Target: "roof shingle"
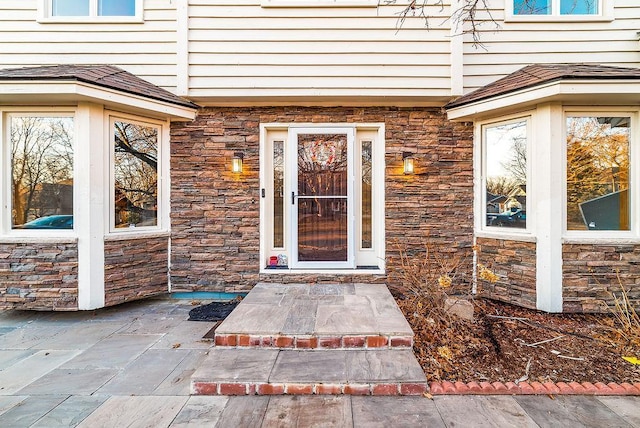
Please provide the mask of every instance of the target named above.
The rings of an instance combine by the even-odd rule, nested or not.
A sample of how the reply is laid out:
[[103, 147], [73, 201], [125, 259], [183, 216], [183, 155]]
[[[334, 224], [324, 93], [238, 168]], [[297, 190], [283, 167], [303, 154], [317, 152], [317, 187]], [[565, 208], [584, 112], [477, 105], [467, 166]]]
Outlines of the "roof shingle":
[[459, 98], [447, 104], [446, 109], [457, 107], [516, 91], [559, 80], [640, 80], [640, 69], [586, 64], [533, 64], [516, 71], [500, 79]]
[[174, 94], [164, 89], [150, 83], [124, 70], [112, 65], [56, 65], [54, 66], [46, 66], [6, 69], [0, 70], [0, 81], [21, 80], [31, 80], [35, 81], [44, 80], [78, 81], [128, 93], [189, 108], [198, 108], [197, 105]]

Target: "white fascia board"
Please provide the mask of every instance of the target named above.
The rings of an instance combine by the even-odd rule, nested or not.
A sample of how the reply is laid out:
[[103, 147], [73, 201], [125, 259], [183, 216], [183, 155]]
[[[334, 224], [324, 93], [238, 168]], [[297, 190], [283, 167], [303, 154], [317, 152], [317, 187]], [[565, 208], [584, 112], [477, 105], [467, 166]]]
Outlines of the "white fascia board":
[[553, 101], [568, 101], [577, 100], [581, 97], [597, 95], [599, 104], [607, 105], [616, 104], [627, 105], [632, 102], [635, 104], [640, 102], [640, 85], [638, 80], [564, 80], [549, 83], [494, 97], [447, 110], [448, 120], [467, 121], [487, 117], [496, 112], [502, 113], [507, 110], [512, 110], [518, 108], [528, 108], [536, 104]]
[[197, 109], [184, 107], [169, 103], [152, 99], [137, 95], [76, 81], [42, 81], [26, 80], [24, 81], [16, 81], [0, 82], [0, 103], [5, 104], [12, 102], [17, 102], [21, 97], [38, 96], [51, 96], [51, 101], [55, 101], [55, 96], [59, 96], [67, 102], [70, 96], [78, 101], [88, 101], [103, 104], [110, 107], [115, 106], [120, 110], [143, 110], [157, 116], [168, 117], [178, 120], [195, 120]]

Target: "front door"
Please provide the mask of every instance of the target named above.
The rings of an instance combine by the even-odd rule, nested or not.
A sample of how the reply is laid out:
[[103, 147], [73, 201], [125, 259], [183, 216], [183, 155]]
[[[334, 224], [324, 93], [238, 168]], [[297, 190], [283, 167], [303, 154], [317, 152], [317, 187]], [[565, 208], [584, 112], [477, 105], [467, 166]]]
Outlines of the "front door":
[[351, 268], [355, 266], [354, 247], [353, 164], [354, 130], [350, 128], [289, 128], [289, 153], [296, 154], [292, 156], [290, 193], [292, 256], [290, 263], [292, 268]]

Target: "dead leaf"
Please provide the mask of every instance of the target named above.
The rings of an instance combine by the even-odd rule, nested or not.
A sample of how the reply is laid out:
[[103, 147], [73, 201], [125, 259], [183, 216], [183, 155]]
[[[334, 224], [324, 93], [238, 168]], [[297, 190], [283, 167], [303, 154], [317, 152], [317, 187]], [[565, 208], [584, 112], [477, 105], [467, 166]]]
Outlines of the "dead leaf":
[[172, 348], [175, 349], [179, 348], [181, 345], [180, 343], [176, 343], [172, 345]]

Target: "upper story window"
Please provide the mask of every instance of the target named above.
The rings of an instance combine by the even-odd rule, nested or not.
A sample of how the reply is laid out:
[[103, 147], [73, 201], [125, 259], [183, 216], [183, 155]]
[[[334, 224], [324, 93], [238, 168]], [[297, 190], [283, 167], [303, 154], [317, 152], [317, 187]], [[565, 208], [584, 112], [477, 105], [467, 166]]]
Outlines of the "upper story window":
[[569, 115], [566, 119], [567, 166], [566, 171], [566, 201], [567, 231], [587, 230], [631, 230], [630, 219], [630, 173], [630, 142], [631, 116]]
[[10, 204], [11, 229], [73, 229], [74, 145], [74, 118], [67, 115], [26, 113], [7, 113], [8, 153], [11, 189]]
[[89, 21], [108, 22], [138, 22], [142, 20], [142, 0], [41, 0], [41, 21], [48, 22], [72, 22], [76, 21], [83, 22]]
[[483, 125], [483, 155], [484, 219], [483, 227], [509, 228], [509, 230], [526, 229], [527, 225], [527, 215], [528, 145], [528, 118], [520, 118], [504, 122]]
[[596, 15], [600, 13], [599, 0], [513, 0], [513, 15]]

